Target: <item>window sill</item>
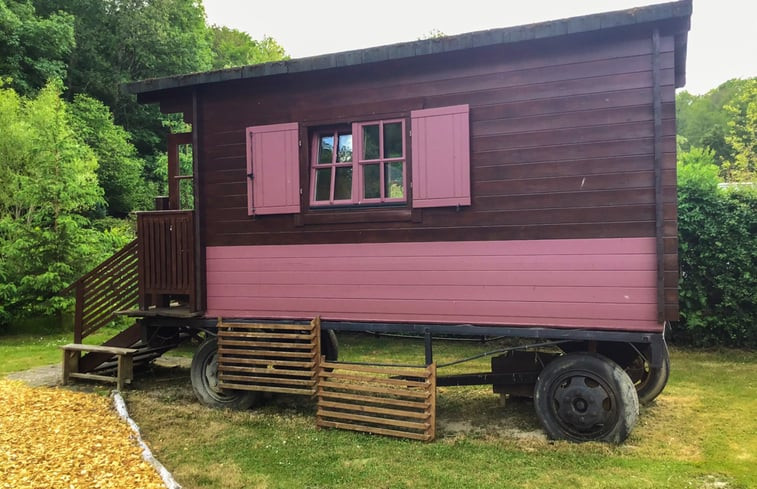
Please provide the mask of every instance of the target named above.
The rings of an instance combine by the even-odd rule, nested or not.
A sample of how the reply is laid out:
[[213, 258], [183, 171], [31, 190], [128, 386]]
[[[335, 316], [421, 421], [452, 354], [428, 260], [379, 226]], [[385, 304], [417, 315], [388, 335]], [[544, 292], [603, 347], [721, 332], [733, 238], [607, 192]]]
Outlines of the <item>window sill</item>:
[[369, 208], [314, 209], [310, 209], [307, 213], [298, 214], [294, 216], [295, 226], [333, 224], [373, 223], [388, 222], [421, 222], [422, 213], [421, 209], [413, 209], [405, 207], [371, 207]]

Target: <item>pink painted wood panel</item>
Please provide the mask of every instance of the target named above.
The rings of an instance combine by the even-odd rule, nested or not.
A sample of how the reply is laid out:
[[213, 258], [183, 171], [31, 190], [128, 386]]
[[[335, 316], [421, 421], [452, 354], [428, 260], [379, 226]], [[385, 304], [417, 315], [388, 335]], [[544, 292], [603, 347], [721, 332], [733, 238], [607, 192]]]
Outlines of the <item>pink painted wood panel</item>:
[[248, 214], [279, 214], [296, 213], [300, 212], [299, 182], [298, 123], [287, 123], [252, 127], [247, 128], [247, 167], [248, 177], [251, 173], [254, 178], [247, 178]]
[[417, 208], [446, 206], [471, 205], [469, 105], [459, 105], [455, 106], [411, 111], [412, 145], [412, 167], [413, 193], [412, 206]]
[[498, 241], [214, 247], [207, 247], [207, 316], [262, 318], [311, 318], [318, 315], [327, 320], [384, 321], [530, 326], [579, 327], [614, 330], [660, 331], [656, 318], [655, 238], [610, 238], [522, 241]]

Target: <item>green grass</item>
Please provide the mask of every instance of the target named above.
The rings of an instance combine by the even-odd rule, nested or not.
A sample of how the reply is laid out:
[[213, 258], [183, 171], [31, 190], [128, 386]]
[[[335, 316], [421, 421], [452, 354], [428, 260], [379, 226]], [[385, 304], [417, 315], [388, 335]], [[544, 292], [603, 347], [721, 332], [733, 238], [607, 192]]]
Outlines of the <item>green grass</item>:
[[[0, 335], [0, 376], [17, 371], [25, 370], [33, 367], [62, 362], [62, 351], [57, 347], [73, 342], [73, 332], [64, 332], [66, 333], [23, 335], [19, 334], [7, 335]], [[90, 344], [99, 344], [110, 338], [119, 332], [119, 329], [104, 328], [96, 333], [86, 338], [84, 342]]]
[[[253, 411], [241, 412], [217, 411], [200, 406], [194, 398], [186, 370], [173, 369], [142, 376], [126, 394], [129, 409], [155, 453], [185, 488], [478, 488], [501, 487], [546, 488], [583, 487], [614, 488], [757, 488], [757, 353], [728, 350], [707, 352], [673, 349], [670, 383], [659, 399], [642, 410], [639, 424], [625, 444], [616, 446], [595, 443], [577, 444], [549, 441], [543, 436], [530, 401], [509, 401], [503, 408], [489, 387], [439, 388], [437, 415], [437, 441], [428, 444], [336, 430], [320, 430], [315, 427], [315, 402], [301, 397], [275, 396]], [[345, 360], [417, 363], [423, 362], [423, 343], [419, 341], [341, 335], [341, 355]], [[439, 363], [494, 348], [489, 344], [434, 342], [434, 353]], [[45, 359], [45, 348], [54, 350], [53, 361], [59, 361], [55, 340], [18, 339], [14, 342], [32, 347]], [[486, 368], [488, 358], [449, 369], [460, 372]], [[11, 350], [11, 340], [0, 337], [0, 355]], [[15, 352], [17, 367], [23, 365], [21, 352]], [[11, 370], [3, 357], [3, 371]]]

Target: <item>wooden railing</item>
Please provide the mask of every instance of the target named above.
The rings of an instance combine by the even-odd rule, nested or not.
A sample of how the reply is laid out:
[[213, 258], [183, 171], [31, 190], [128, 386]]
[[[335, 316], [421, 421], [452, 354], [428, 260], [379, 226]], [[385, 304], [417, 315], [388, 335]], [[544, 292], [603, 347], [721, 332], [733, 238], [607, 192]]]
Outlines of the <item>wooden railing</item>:
[[168, 307], [171, 300], [176, 299], [182, 302], [186, 301], [190, 311], [197, 311], [197, 297], [195, 276], [194, 211], [157, 211], [138, 213], [139, 271], [139, 301], [140, 309], [145, 310], [153, 306], [160, 307]]
[[73, 291], [76, 297], [74, 335], [74, 343], [80, 343], [84, 339], [112, 321], [116, 311], [136, 308], [138, 301], [138, 240], [134, 240], [108, 259], [65, 289], [61, 294]]

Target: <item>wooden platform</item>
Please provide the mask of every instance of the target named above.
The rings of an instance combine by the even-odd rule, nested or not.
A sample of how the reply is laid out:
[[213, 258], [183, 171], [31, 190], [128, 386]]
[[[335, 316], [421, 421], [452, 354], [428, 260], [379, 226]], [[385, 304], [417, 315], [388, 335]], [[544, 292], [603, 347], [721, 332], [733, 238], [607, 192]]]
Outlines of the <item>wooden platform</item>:
[[272, 392], [303, 395], [314, 395], [320, 355], [320, 319], [316, 318], [306, 325], [226, 322], [220, 319], [218, 323], [218, 364], [219, 386], [228, 389]]
[[436, 364], [426, 367], [382, 366], [329, 362], [322, 359], [318, 375], [317, 394], [318, 399], [317, 426], [350, 430], [427, 441], [435, 439], [436, 373]]
[[200, 317], [204, 314], [201, 312], [193, 312], [186, 306], [178, 306], [176, 307], [166, 307], [152, 308], [144, 310], [137, 309], [133, 310], [123, 310], [115, 312], [116, 315], [131, 317], [162, 317], [186, 319]]

